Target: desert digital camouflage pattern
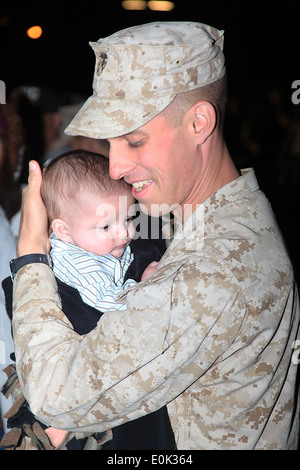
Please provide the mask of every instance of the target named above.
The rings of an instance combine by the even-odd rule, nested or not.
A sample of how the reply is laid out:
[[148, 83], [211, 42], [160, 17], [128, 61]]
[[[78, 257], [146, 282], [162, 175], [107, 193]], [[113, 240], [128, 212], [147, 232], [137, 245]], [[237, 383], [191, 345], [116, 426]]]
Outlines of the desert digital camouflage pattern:
[[225, 60], [223, 52], [223, 32], [202, 23], [186, 22], [157, 22], [128, 28], [96, 42], [90, 43], [95, 53], [96, 61], [93, 84], [93, 94], [87, 101], [64, 132], [69, 135], [80, 135], [101, 139], [111, 138], [125, 134], [141, 127], [157, 115], [175, 98], [176, 94], [213, 83], [225, 74]]
[[299, 330], [299, 302], [291, 265], [268, 202], [259, 189], [253, 170], [247, 170], [237, 179], [210, 196], [177, 231], [155, 274], [129, 291], [127, 295], [127, 311], [105, 313], [95, 330], [83, 338], [75, 334], [61, 310], [54, 277], [50, 268], [44, 265], [32, 264], [19, 270], [14, 283], [14, 331], [18, 374], [24, 393], [34, 413], [47, 424], [65, 429], [83, 431], [103, 431], [157, 409], [167, 403], [178, 449], [294, 449], [297, 445], [299, 425], [299, 411], [294, 400], [297, 365], [292, 362], [293, 346]]

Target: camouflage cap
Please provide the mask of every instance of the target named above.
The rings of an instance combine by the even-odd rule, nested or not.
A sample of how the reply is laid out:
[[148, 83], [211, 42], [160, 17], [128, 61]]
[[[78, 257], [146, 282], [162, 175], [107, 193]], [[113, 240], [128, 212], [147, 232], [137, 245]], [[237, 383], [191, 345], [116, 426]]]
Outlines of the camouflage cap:
[[80, 135], [101, 139], [117, 137], [128, 133], [144, 125], [169, 105], [177, 94], [213, 83], [225, 74], [225, 61], [223, 53], [223, 32], [204, 24], [192, 22], [154, 22], [125, 29], [98, 41], [89, 43], [95, 52], [96, 61], [93, 84], [93, 94], [86, 102], [65, 131], [67, 135]]

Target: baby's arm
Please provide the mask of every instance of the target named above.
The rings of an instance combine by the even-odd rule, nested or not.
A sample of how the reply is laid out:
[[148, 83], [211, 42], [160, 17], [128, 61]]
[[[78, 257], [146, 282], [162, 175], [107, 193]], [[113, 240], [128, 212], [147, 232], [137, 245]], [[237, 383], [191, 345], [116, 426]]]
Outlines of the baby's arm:
[[156, 261], [152, 261], [144, 271], [142, 275], [141, 280], [143, 281], [147, 279], [156, 271], [158, 267], [158, 262]]

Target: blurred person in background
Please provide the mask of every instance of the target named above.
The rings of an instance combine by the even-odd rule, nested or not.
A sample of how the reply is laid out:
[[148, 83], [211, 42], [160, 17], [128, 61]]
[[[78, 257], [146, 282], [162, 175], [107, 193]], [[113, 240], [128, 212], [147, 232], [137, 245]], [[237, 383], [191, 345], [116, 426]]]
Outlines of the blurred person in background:
[[[19, 187], [15, 179], [15, 175], [18, 165], [23, 136], [21, 120], [12, 105], [8, 104], [1, 104], [0, 107], [0, 282], [9, 275], [9, 261], [16, 253], [16, 240], [11, 231], [10, 226], [10, 219], [20, 210], [21, 196]], [[6, 313], [3, 290], [0, 288], [0, 385], [2, 385], [7, 378], [3, 370], [11, 361], [10, 356], [14, 349], [11, 333], [11, 327], [9, 319]], [[0, 393], [1, 424], [6, 431], [6, 420], [2, 417], [11, 405], [11, 400], [6, 398]]]

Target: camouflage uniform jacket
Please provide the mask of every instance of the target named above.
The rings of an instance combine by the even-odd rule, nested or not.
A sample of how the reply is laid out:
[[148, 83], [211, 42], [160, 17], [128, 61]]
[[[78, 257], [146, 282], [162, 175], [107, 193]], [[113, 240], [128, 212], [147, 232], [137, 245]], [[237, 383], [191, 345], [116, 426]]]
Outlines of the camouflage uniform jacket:
[[299, 303], [291, 265], [269, 204], [259, 189], [253, 170], [245, 170], [239, 178], [223, 187], [201, 204], [177, 231], [155, 274], [145, 281], [138, 284], [127, 293], [127, 310], [105, 312], [94, 331], [82, 337], [75, 333], [61, 310], [53, 274], [48, 266], [37, 264], [28, 265], [20, 270], [14, 281], [14, 332], [18, 374], [24, 393], [34, 414], [46, 424], [71, 430], [100, 432], [157, 409], [167, 403], [178, 449], [287, 449], [296, 447], [299, 425], [295, 395], [297, 366], [292, 359], [299, 326]]

